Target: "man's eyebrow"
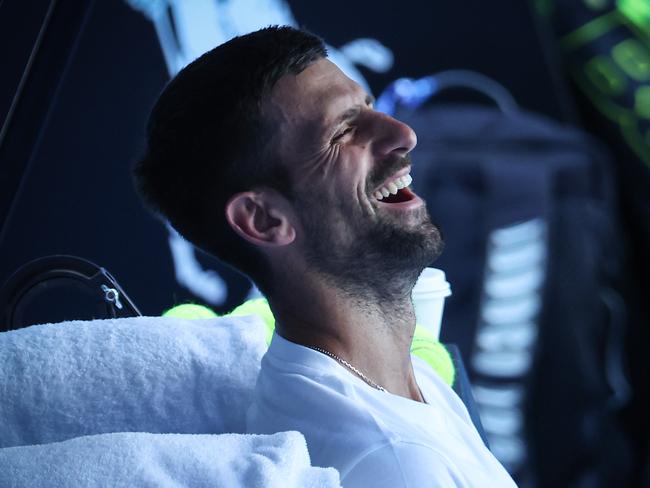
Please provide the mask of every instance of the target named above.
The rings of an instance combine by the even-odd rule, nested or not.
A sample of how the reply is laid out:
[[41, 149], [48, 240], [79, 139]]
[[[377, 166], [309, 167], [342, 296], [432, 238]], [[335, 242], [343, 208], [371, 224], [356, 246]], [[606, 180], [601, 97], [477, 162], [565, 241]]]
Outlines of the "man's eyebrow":
[[[338, 126], [344, 122], [351, 120], [358, 116], [361, 110], [361, 106], [357, 105], [345, 111], [334, 121], [334, 125]], [[366, 106], [372, 106], [375, 101], [375, 97], [369, 94], [365, 98], [365, 102]]]

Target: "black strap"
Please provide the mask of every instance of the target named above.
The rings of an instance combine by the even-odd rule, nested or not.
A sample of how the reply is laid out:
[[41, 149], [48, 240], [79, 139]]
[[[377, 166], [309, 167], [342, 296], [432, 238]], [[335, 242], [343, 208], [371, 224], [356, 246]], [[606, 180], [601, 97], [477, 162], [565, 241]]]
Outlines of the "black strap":
[[69, 283], [90, 290], [98, 299], [107, 318], [138, 316], [142, 315], [138, 309], [110, 273], [105, 269], [87, 260], [75, 256], [63, 255], [53, 255], [36, 259], [27, 263], [20, 268], [9, 278], [0, 291], [0, 331], [17, 329], [31, 324], [23, 323], [23, 310], [34, 297], [50, 289], [52, 284]]

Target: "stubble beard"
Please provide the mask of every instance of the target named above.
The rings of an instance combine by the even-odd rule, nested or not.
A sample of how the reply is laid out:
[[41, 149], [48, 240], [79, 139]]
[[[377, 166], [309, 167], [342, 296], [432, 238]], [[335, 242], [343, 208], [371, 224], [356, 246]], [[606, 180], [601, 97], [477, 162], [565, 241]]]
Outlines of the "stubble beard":
[[[338, 212], [312, 201], [301, 207], [302, 220], [305, 228], [305, 255], [307, 264], [333, 286], [339, 289], [351, 298], [361, 301], [374, 301], [385, 306], [402, 306], [407, 300], [410, 304], [410, 294], [421, 271], [435, 261], [442, 251], [443, 243], [439, 230], [431, 221], [424, 205], [412, 211], [409, 220], [417, 223], [408, 225], [378, 211], [373, 219], [339, 205]], [[332, 217], [337, 214], [337, 221]]]

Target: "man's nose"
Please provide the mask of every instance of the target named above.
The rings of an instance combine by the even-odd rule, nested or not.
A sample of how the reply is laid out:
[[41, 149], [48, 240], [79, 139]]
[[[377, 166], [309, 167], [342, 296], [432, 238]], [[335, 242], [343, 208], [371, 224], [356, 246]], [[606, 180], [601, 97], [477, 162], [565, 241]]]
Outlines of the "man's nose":
[[375, 130], [373, 145], [375, 146], [375, 150], [382, 155], [386, 155], [391, 153], [396, 152], [402, 156], [411, 151], [417, 145], [417, 136], [411, 127], [404, 123], [395, 119], [389, 115], [379, 112], [373, 112], [376, 118], [374, 126]]

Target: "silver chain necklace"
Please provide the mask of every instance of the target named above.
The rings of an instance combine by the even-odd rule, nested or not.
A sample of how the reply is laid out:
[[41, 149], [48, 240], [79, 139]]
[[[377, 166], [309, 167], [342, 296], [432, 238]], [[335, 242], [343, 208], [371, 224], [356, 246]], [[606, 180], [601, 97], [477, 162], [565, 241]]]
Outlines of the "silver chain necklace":
[[328, 351], [318, 347], [312, 346], [308, 346], [311, 348], [334, 359], [352, 371], [367, 383], [367, 384], [376, 389], [385, 393], [387, 390], [370, 379], [364, 374], [350, 363], [336, 355]]

